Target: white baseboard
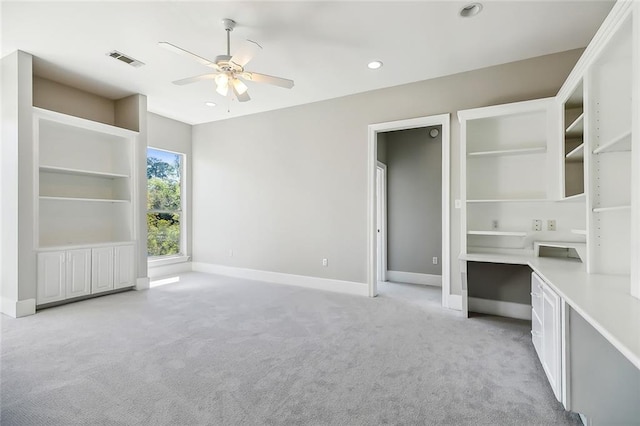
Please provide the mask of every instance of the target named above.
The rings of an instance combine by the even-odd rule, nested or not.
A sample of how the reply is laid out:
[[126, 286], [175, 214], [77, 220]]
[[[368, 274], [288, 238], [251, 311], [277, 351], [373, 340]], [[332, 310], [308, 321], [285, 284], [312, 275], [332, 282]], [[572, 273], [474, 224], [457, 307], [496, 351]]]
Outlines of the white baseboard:
[[531, 320], [531, 306], [527, 304], [521, 304], [517, 303], [493, 300], [469, 297], [468, 300], [468, 305], [469, 311], [512, 318], [527, 320]]
[[135, 287], [133, 288], [136, 290], [145, 290], [150, 288], [150, 281], [149, 277], [143, 277], [141, 278], [137, 278]]
[[191, 262], [183, 262], [179, 263], [157, 266], [148, 266], [148, 276], [152, 279], [160, 277], [165, 277], [169, 275], [178, 274], [192, 271], [192, 266]]
[[437, 275], [427, 274], [406, 272], [400, 271], [393, 271], [390, 270], [386, 271], [386, 280], [388, 281], [403, 283], [416, 284], [442, 287], [442, 275]]
[[192, 270], [194, 271], [228, 276], [247, 279], [295, 286], [361, 296], [368, 296], [368, 284], [362, 283], [307, 276], [296, 275], [284, 273], [257, 270], [197, 262], [192, 262]]
[[9, 316], [14, 318], [18, 318], [35, 314], [36, 308], [36, 299], [29, 299], [18, 301], [2, 298], [0, 301], [0, 307], [1, 313]]
[[448, 308], [454, 310], [461, 311], [462, 309], [462, 296], [460, 295], [449, 295], [448, 298]]

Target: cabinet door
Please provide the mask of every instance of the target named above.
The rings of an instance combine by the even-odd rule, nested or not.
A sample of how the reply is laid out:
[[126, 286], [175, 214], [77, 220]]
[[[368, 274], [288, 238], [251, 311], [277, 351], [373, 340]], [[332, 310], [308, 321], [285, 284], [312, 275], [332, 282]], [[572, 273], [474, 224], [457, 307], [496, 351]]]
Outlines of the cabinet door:
[[94, 294], [107, 291], [114, 289], [114, 277], [113, 273], [114, 269], [114, 254], [113, 247], [107, 247], [105, 248], [96, 248], [92, 249], [91, 269], [92, 276], [91, 285], [91, 293]]
[[542, 361], [550, 383], [555, 395], [558, 400], [560, 400], [560, 363], [561, 359], [560, 352], [560, 347], [561, 343], [560, 338], [560, 299], [546, 284], [543, 289], [543, 334], [543, 357]]
[[65, 251], [50, 252], [38, 253], [37, 258], [38, 269], [37, 270], [37, 304], [43, 304], [58, 301], [65, 299]]
[[79, 249], [77, 250], [70, 250], [66, 252], [66, 298], [72, 298], [91, 294], [91, 249]]
[[119, 288], [129, 287], [134, 285], [134, 245], [127, 245], [125, 246], [116, 246], [114, 249], [114, 257], [115, 261], [114, 276], [115, 274], [114, 288], [118, 289]]

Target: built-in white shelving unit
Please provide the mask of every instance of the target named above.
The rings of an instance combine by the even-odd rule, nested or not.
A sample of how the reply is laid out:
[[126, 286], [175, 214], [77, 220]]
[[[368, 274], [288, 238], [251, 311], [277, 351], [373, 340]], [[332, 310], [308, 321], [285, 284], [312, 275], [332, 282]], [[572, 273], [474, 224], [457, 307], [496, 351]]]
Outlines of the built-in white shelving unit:
[[132, 197], [134, 187], [132, 178], [134, 147], [137, 133], [129, 130], [34, 107], [34, 130], [37, 158], [37, 212], [38, 248], [57, 246], [105, 243], [115, 243], [134, 240]]
[[[463, 234], [463, 255], [477, 253], [488, 254], [531, 255], [533, 251], [533, 241], [537, 238], [555, 238], [559, 241], [584, 241], [584, 235], [572, 234], [571, 229], [585, 229], [584, 194], [574, 195], [573, 203], [557, 203], [557, 173], [551, 167], [555, 153], [548, 145], [560, 123], [554, 98], [463, 111], [459, 112], [462, 137], [461, 161], [463, 172], [463, 187], [461, 191], [464, 202], [462, 210]], [[576, 161], [584, 149], [584, 145], [564, 154]], [[554, 219], [557, 226], [556, 231], [549, 231], [548, 219]]]
[[587, 88], [589, 94], [588, 111], [592, 117], [588, 125], [590, 161], [588, 174], [590, 183], [589, 196], [589, 225], [587, 230], [589, 254], [588, 269], [589, 273], [629, 275], [631, 268], [631, 244], [632, 156], [632, 99], [631, 95], [632, 77], [633, 40], [632, 19], [630, 15], [602, 49], [601, 53], [590, 69]]

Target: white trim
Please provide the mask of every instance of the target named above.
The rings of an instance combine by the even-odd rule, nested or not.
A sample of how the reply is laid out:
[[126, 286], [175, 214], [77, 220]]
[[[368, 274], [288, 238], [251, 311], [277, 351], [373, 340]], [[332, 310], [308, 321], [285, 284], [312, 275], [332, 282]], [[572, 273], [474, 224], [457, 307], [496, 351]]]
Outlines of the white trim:
[[375, 182], [377, 161], [377, 133], [441, 125], [442, 129], [442, 271], [442, 307], [449, 307], [450, 279], [450, 145], [450, 113], [437, 115], [368, 125], [368, 165], [367, 216], [368, 254], [367, 279], [369, 296], [374, 298], [377, 294], [377, 269], [376, 186]]
[[183, 273], [192, 271], [192, 263], [187, 261], [183, 261], [179, 263], [176, 262], [168, 264], [151, 266], [149, 263], [148, 271], [148, 275], [150, 279]]
[[414, 273], [401, 271], [393, 271], [387, 270], [386, 275], [388, 281], [404, 283], [424, 285], [442, 287], [442, 276], [438, 275], [418, 273]]
[[382, 209], [383, 215], [380, 227], [381, 231], [378, 236], [381, 240], [381, 252], [382, 256], [381, 263], [381, 276], [377, 277], [377, 281], [387, 281], [388, 279], [386, 275], [387, 269], [387, 192], [387, 165], [377, 160], [377, 169], [380, 169], [382, 178], [381, 182], [382, 202]]
[[364, 296], [368, 296], [368, 288], [366, 283], [362, 283], [324, 278], [258, 270], [242, 268], [199, 262], [192, 262], [192, 271], [229, 276], [233, 277], [274, 283], [335, 292], [354, 295]]
[[512, 318], [527, 320], [531, 320], [532, 316], [531, 309], [531, 305], [495, 300], [468, 297], [468, 311], [486, 314], [502, 316]]
[[148, 277], [143, 277], [141, 278], [137, 278], [136, 283], [134, 287], [135, 290], [145, 290], [150, 288], [150, 278]]
[[448, 298], [448, 308], [454, 310], [462, 311], [462, 296], [460, 295], [449, 295]]
[[190, 261], [190, 256], [178, 255], [173, 256], [167, 256], [153, 257], [149, 257], [147, 262], [148, 264], [148, 268], [155, 268], [168, 265], [179, 263], [184, 263]]
[[14, 318], [18, 318], [35, 314], [36, 310], [36, 299], [29, 299], [17, 301], [9, 299], [4, 298], [0, 298], [0, 307], [1, 313]]

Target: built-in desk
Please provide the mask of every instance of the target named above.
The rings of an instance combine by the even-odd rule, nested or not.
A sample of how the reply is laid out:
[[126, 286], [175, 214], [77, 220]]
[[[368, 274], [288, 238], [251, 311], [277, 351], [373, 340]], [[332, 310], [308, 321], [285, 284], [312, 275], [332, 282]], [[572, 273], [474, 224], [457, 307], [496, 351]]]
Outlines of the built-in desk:
[[547, 282], [559, 296], [601, 334], [633, 364], [640, 370], [640, 300], [631, 296], [629, 292], [630, 284], [628, 276], [587, 274], [584, 264], [560, 259], [543, 258], [530, 256], [491, 254], [483, 253], [461, 255], [460, 260], [478, 262], [527, 265]]
[[[563, 351], [563, 373], [565, 384], [562, 401], [566, 408], [586, 415], [590, 420], [588, 424], [599, 424], [621, 419], [623, 424], [631, 419], [636, 422], [640, 417], [640, 301], [629, 294], [630, 278], [626, 276], [587, 274], [585, 265], [578, 261], [521, 255], [483, 254], [461, 254], [460, 261], [528, 265], [564, 302], [562, 343]], [[463, 275], [463, 306], [467, 307], [465, 299], [468, 288], [467, 277]], [[462, 267], [464, 275], [467, 267]], [[619, 413], [622, 417], [614, 419]]]

